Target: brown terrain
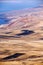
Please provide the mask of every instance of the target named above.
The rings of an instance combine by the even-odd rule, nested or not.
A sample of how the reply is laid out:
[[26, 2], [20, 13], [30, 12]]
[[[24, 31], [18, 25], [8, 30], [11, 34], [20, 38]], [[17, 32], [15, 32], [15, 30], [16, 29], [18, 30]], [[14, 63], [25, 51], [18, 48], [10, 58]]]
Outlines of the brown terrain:
[[18, 11], [16, 14], [14, 11], [9, 13], [10, 12], [6, 13], [8, 14], [4, 13], [7, 19], [11, 19], [10, 20], [8, 24], [0, 25], [0, 65], [43, 65], [43, 6], [41, 7], [30, 9], [28, 10], [27, 8], [24, 13], [24, 10]]

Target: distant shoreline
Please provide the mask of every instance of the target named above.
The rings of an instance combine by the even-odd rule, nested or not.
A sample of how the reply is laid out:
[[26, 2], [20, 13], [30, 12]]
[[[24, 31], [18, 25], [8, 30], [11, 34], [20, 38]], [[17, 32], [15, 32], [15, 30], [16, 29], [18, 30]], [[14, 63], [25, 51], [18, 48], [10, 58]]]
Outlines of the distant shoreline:
[[4, 14], [13, 12], [17, 12], [15, 13], [22, 11], [26, 11], [27, 10], [31, 12], [32, 11], [37, 8], [43, 8], [43, 5], [38, 6], [29, 8], [27, 8], [16, 10], [11, 10], [4, 12], [0, 12], [0, 14]]

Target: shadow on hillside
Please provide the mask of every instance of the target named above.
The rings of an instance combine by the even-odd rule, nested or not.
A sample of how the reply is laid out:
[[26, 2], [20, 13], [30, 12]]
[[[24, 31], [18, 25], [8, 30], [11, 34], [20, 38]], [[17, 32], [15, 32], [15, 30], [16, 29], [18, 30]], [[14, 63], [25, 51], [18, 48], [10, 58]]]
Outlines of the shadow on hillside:
[[6, 35], [0, 35], [0, 38], [5, 38], [3, 39], [10, 38], [21, 38], [19, 37], [29, 35], [35, 33], [34, 31], [30, 30], [21, 30], [21, 33], [13, 35], [14, 36], [7, 36], [7, 34], [10, 34], [12, 32], [7, 32], [5, 33]]
[[15, 37], [19, 37], [29, 35], [34, 33], [34, 31], [30, 30], [22, 30], [22, 33], [16, 34]]
[[17, 58], [20, 56], [24, 55], [24, 53], [16, 53], [14, 54], [4, 58], [0, 59], [0, 61], [5, 61]]

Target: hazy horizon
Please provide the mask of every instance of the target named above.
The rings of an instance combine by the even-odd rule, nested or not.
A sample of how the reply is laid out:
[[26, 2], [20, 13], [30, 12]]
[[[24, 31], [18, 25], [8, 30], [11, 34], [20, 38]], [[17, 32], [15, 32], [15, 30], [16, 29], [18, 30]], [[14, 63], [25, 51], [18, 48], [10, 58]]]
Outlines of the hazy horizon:
[[[19, 10], [27, 8], [32, 8], [37, 7], [43, 4], [43, 0], [0, 0], [0, 13], [5, 12], [9, 12], [15, 10]], [[7, 23], [5, 22], [9, 20], [5, 20], [7, 18], [1, 19], [0, 17], [0, 22], [1, 20], [0, 24], [4, 24]], [[3, 16], [4, 18], [4, 15], [0, 16], [1, 18]]]
[[43, 4], [43, 1], [41, 0], [0, 0], [0, 12], [4, 12], [14, 10], [18, 10], [26, 8], [31, 8], [36, 7]]

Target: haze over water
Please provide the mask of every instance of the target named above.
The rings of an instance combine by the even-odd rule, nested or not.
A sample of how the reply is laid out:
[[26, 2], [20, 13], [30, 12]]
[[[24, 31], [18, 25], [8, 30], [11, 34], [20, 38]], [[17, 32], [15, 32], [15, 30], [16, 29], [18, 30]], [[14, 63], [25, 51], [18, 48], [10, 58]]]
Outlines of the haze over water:
[[31, 8], [36, 7], [43, 4], [43, 0], [4, 0], [6, 1], [3, 0], [1, 1], [0, 2], [0, 12], [4, 12], [14, 10], [18, 10], [26, 8]]
[[[0, 13], [4, 12], [8, 12], [9, 10], [9, 12], [15, 10], [19, 10], [27, 8], [39, 7], [37, 6], [43, 5], [43, 0], [0, 0]], [[5, 23], [9, 21], [4, 19], [6, 18], [3, 19], [3, 18], [0, 18], [0, 24], [5, 24]], [[3, 16], [4, 17], [4, 15], [1, 16], [0, 14], [1, 17]]]

